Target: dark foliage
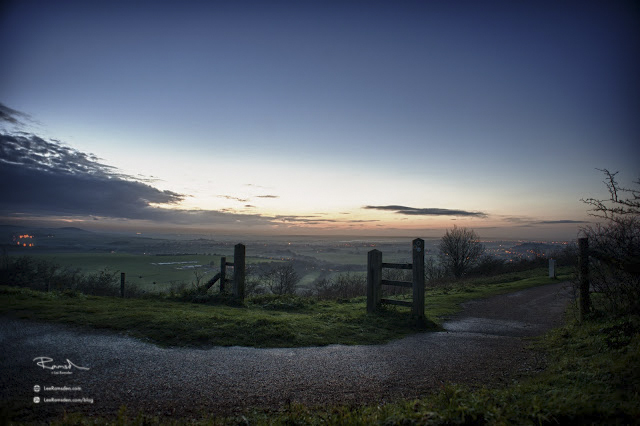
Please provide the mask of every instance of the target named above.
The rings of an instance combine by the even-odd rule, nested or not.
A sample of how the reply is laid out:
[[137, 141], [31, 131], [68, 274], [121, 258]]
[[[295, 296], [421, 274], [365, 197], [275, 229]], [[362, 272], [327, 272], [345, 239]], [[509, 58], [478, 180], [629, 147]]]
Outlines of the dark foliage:
[[307, 309], [314, 304], [314, 300], [309, 298], [288, 294], [283, 295], [269, 294], [254, 296], [249, 301], [250, 304], [257, 305], [268, 310], [273, 310], [294, 311]]
[[478, 235], [472, 229], [454, 227], [452, 230], [447, 230], [445, 234], [442, 238], [439, 246], [440, 254], [440, 262], [446, 272], [459, 279], [472, 267], [476, 265], [484, 252], [484, 247], [479, 241]]
[[[591, 199], [581, 200], [591, 206], [590, 214], [604, 221], [581, 229], [588, 239], [591, 259], [590, 278], [592, 290], [602, 294], [607, 305], [606, 309], [613, 312], [640, 314], [640, 188], [625, 188], [620, 186], [615, 178], [617, 174], [602, 170], [606, 177], [604, 182], [611, 196], [608, 200]], [[634, 183], [640, 186], [640, 178]]]
[[[0, 285], [6, 285], [24, 287], [42, 291], [76, 292], [89, 295], [106, 296], [120, 296], [120, 278], [118, 273], [105, 268], [99, 272], [86, 274], [77, 269], [69, 268], [62, 268], [54, 262], [43, 260], [38, 260], [28, 256], [12, 257], [4, 254], [0, 263]], [[144, 294], [133, 287], [125, 287], [125, 297], [140, 297]]]
[[345, 273], [337, 276], [331, 279], [323, 279], [316, 282], [312, 291], [312, 294], [320, 299], [330, 300], [347, 299], [366, 295], [366, 278], [361, 275], [357, 275], [349, 273]]
[[262, 281], [270, 291], [273, 294], [279, 295], [288, 294], [295, 294], [300, 279], [298, 274], [291, 263], [284, 264], [281, 264], [273, 267], [267, 271], [260, 277]]

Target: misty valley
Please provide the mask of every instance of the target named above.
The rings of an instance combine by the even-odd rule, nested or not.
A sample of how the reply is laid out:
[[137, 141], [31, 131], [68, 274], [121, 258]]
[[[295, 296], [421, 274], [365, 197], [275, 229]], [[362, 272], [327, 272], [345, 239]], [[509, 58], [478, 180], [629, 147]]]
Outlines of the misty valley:
[[[92, 232], [77, 228], [24, 228], [13, 226], [1, 226], [4, 256], [17, 257], [28, 256], [36, 260], [46, 260], [62, 268], [79, 270], [86, 273], [126, 274], [127, 286], [141, 293], [163, 293], [205, 284], [219, 271], [221, 257], [233, 258], [234, 245], [241, 242], [246, 245], [247, 271], [253, 282], [252, 291], [257, 294], [270, 292], [258, 282], [275, 268], [287, 266], [294, 271], [296, 280], [295, 293], [302, 295], [312, 295], [315, 289], [324, 282], [337, 279], [342, 276], [357, 277], [363, 281], [366, 275], [367, 252], [375, 248], [383, 253], [385, 262], [411, 262], [411, 238], [387, 237], [357, 238], [329, 236], [234, 236], [167, 234], [148, 234]], [[570, 246], [569, 242], [483, 240], [486, 256], [498, 263], [515, 264], [539, 260], [542, 265], [544, 259]], [[439, 238], [426, 238], [425, 243], [426, 264], [437, 269]]]

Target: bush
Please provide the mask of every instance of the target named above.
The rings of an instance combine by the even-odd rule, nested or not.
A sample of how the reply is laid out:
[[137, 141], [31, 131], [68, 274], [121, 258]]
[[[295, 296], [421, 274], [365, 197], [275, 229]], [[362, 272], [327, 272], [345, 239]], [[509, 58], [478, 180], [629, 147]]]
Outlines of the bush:
[[504, 260], [489, 255], [485, 255], [481, 257], [478, 263], [470, 272], [473, 275], [478, 275], [485, 276], [496, 275], [505, 272], [506, 266]]
[[113, 272], [105, 268], [97, 273], [84, 276], [84, 279], [80, 280], [73, 289], [82, 292], [82, 293], [100, 296], [120, 296], [120, 290], [119, 277], [116, 276], [118, 272]]
[[465, 228], [459, 228], [454, 225], [453, 229], [447, 230], [440, 242], [439, 248], [440, 254], [440, 262], [445, 271], [453, 275], [456, 279], [460, 279], [469, 269], [476, 265], [484, 252], [484, 246], [479, 242], [479, 238], [475, 231]]
[[[608, 200], [588, 199], [582, 201], [591, 206], [590, 214], [604, 221], [581, 229], [589, 241], [591, 261], [590, 280], [592, 289], [603, 294], [607, 311], [619, 314], [640, 314], [640, 189], [621, 187], [615, 179], [617, 173], [612, 173], [605, 169], [601, 171], [607, 176], [604, 182], [611, 196]], [[640, 186], [640, 178], [635, 183]]]
[[[118, 273], [106, 268], [96, 273], [90, 274], [83, 274], [79, 269], [63, 268], [53, 262], [45, 260], [37, 260], [31, 257], [23, 256], [14, 258], [9, 256], [5, 253], [0, 264], [0, 284], [14, 286], [31, 288], [35, 290], [46, 291], [54, 290], [62, 292], [66, 291], [77, 292], [90, 295], [107, 296], [120, 296], [120, 285]], [[126, 297], [139, 297], [144, 293], [131, 286], [126, 286]]]
[[636, 218], [626, 218], [617, 222], [585, 228], [585, 234], [589, 240], [591, 265], [590, 270], [590, 282], [592, 290], [603, 294], [606, 309], [615, 313], [627, 313], [640, 314], [640, 274], [638, 270], [638, 260], [640, 256], [640, 220]]
[[273, 267], [261, 275], [260, 279], [272, 293], [277, 295], [290, 294], [295, 294], [300, 279], [291, 262], [286, 264], [281, 264]]
[[320, 299], [328, 300], [347, 299], [366, 295], [366, 280], [364, 276], [347, 273], [346, 274], [342, 274], [332, 279], [322, 279], [315, 283], [313, 291], [313, 294]]

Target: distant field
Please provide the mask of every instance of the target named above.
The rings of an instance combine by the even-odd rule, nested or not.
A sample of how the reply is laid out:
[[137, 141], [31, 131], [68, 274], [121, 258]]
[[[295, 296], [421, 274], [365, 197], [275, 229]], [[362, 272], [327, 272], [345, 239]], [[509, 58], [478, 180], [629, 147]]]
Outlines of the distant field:
[[[35, 258], [46, 259], [58, 264], [63, 267], [76, 268], [86, 273], [95, 273], [107, 269], [112, 272], [125, 273], [127, 283], [132, 284], [146, 291], [154, 291], [161, 292], [169, 290], [172, 284], [195, 282], [195, 269], [203, 273], [202, 283], [211, 278], [219, 271], [220, 256], [196, 255], [140, 255], [117, 253], [59, 253], [57, 254], [35, 254], [30, 256]], [[264, 259], [247, 257], [246, 264], [265, 263]], [[228, 256], [226, 261], [233, 262], [232, 256]]]
[[[49, 260], [65, 268], [79, 269], [85, 273], [95, 273], [105, 270], [119, 274], [125, 272], [127, 285], [132, 285], [146, 292], [167, 292], [172, 286], [184, 283], [190, 284], [196, 281], [195, 271], [201, 274], [200, 283], [205, 282], [218, 273], [221, 256], [226, 254], [227, 261], [232, 262], [233, 246], [217, 247], [207, 246], [206, 250], [221, 250], [208, 254], [178, 255], [174, 254], [158, 255], [163, 250], [178, 250], [204, 252], [205, 246], [184, 244], [184, 246], [179, 245], [151, 247], [156, 254], [145, 254], [120, 251], [108, 252], [70, 252], [30, 253], [25, 251], [21, 254], [13, 253], [12, 256], [27, 255], [31, 257]], [[298, 255], [313, 258], [325, 263], [317, 268], [309, 269], [303, 272], [299, 269], [299, 290], [313, 289], [313, 284], [320, 278], [332, 278], [343, 273], [338, 270], [340, 265], [362, 265], [363, 270], [366, 265], [368, 247], [327, 247], [321, 246], [309, 247], [299, 246], [292, 249], [289, 256], [277, 254], [277, 250], [283, 251], [291, 249], [289, 245], [274, 248], [255, 243], [247, 246], [254, 256], [247, 256], [247, 265], [262, 263], [277, 262]], [[406, 260], [408, 252], [403, 250], [401, 257], [395, 253], [385, 253], [385, 260], [390, 261]], [[129, 247], [123, 239], [119, 245]]]
[[[328, 249], [295, 249], [296, 253], [306, 256], [309, 256], [324, 262], [339, 265], [366, 265], [369, 250], [362, 248], [357, 251], [352, 249], [336, 248]], [[384, 261], [393, 262], [410, 262], [411, 256], [410, 246], [409, 249], [395, 252], [383, 252]]]
[[304, 288], [310, 288], [313, 283], [321, 276], [322, 272], [317, 270], [308, 273], [300, 278], [299, 287]]

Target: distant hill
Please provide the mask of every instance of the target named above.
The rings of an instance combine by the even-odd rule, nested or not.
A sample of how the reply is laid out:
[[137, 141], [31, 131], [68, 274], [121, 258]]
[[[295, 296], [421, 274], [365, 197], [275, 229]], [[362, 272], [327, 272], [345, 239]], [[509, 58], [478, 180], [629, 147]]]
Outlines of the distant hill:
[[524, 243], [518, 244], [512, 247], [512, 249], [517, 250], [552, 250], [557, 248], [557, 245], [550, 244], [546, 243], [528, 242]]
[[19, 232], [24, 232], [29, 231], [29, 233], [49, 233], [57, 231], [71, 232], [78, 233], [93, 233], [92, 231], [88, 231], [80, 228], [74, 227], [47, 228], [30, 226], [10, 225], [4, 224], [0, 224], [0, 231]]
[[56, 229], [58, 229], [58, 230], [71, 232], [86, 233], [91, 233], [91, 231], [88, 231], [80, 228], [74, 227], [61, 227]]

